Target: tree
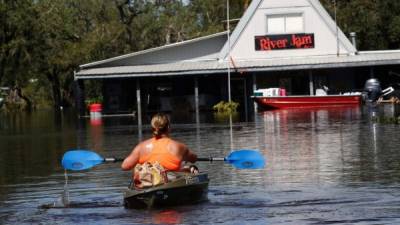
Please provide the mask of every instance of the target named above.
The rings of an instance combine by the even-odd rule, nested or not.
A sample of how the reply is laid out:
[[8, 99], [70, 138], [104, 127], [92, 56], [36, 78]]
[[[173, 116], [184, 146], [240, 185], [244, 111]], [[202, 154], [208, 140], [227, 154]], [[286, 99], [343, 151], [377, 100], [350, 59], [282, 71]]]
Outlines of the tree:
[[400, 2], [398, 1], [382, 0], [384, 1], [378, 1], [379, 6], [378, 7], [379, 12], [381, 15], [381, 22], [380, 27], [382, 31], [382, 39], [386, 39], [387, 43], [387, 48], [392, 49], [396, 49], [400, 48]]
[[44, 75], [50, 83], [55, 107], [72, 104], [73, 100], [71, 95], [73, 78], [73, 71], [77, 69], [79, 64], [90, 61], [108, 57], [121, 52], [119, 46], [122, 27], [116, 21], [116, 11], [109, 10], [113, 6], [110, 1], [92, 0], [83, 1], [73, 0], [68, 1], [62, 0], [42, 0], [37, 2], [36, 8], [41, 13], [36, 24], [38, 33], [35, 39], [37, 46], [35, 49], [37, 72]]
[[[400, 44], [399, 34], [400, 36], [400, 2], [387, 0], [378, 1], [372, 0], [360, 0], [342, 1], [336, 0], [337, 4], [337, 16], [338, 26], [343, 30], [345, 34], [349, 34], [351, 32], [356, 32], [358, 41], [358, 49], [363, 50], [371, 50], [394, 49], [398, 48]], [[333, 2], [332, 0], [320, 0], [328, 10], [332, 17], [334, 17]]]
[[25, 100], [28, 108], [31, 108], [31, 100], [21, 91], [21, 87], [26, 86], [30, 79], [34, 78], [34, 73], [32, 73], [32, 68], [31, 63], [33, 59], [31, 52], [33, 47], [32, 38], [33, 34], [31, 25], [34, 21], [37, 14], [34, 9], [32, 1], [28, 0], [22, 0], [20, 1], [0, 1], [0, 85], [4, 85], [11, 86], [15, 91], [16, 95]]

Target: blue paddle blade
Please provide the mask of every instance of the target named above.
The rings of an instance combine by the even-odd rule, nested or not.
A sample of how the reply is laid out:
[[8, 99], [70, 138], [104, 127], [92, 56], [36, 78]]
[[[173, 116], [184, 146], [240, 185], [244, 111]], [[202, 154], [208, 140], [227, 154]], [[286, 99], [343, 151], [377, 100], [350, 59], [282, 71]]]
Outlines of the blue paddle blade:
[[96, 165], [100, 164], [104, 162], [104, 159], [96, 153], [94, 152], [83, 150], [73, 150], [65, 153], [62, 159], [61, 163], [64, 169], [76, 171], [88, 169]]
[[263, 155], [258, 151], [252, 150], [240, 150], [230, 153], [226, 158], [225, 156], [225, 161], [235, 166], [236, 168], [241, 169], [259, 169], [264, 168], [265, 164], [265, 160]]

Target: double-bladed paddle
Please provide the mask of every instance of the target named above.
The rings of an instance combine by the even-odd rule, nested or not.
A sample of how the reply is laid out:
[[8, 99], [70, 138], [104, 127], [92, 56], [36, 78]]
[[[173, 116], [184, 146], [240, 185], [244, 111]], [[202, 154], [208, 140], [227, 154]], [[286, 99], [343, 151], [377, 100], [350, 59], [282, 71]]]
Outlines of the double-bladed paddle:
[[[61, 162], [64, 169], [76, 171], [82, 170], [89, 169], [97, 165], [107, 162], [120, 162], [124, 159], [112, 158], [104, 158], [95, 152], [90, 151], [86, 150], [72, 150], [66, 152], [63, 157]], [[259, 151], [251, 150], [235, 150], [227, 156], [223, 158], [216, 158], [212, 157], [206, 158], [198, 158], [197, 161], [207, 161], [211, 162], [216, 161], [224, 161], [224, 162], [232, 165], [236, 168], [241, 169], [259, 169], [264, 168], [265, 160], [263, 156]]]

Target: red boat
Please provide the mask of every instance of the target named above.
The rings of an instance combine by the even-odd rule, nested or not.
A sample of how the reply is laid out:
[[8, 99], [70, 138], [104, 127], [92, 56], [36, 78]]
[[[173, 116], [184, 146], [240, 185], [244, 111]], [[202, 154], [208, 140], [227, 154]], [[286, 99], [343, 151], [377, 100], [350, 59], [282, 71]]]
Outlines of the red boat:
[[252, 96], [255, 102], [261, 107], [267, 109], [274, 109], [293, 108], [316, 107], [321, 107], [344, 106], [357, 106], [361, 104], [362, 100], [362, 95], [327, 95], [325, 96], [272, 96], [268, 97], [260, 96]]

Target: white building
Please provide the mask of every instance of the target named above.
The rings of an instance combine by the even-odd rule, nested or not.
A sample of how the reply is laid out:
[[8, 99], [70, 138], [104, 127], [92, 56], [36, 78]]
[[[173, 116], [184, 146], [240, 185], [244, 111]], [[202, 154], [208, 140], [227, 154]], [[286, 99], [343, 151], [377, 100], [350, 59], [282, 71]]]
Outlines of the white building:
[[129, 110], [133, 108], [140, 112], [154, 110], [167, 111], [181, 109], [193, 110], [197, 112], [202, 109], [210, 109], [212, 105], [221, 100], [227, 100], [228, 92], [227, 72], [231, 75], [232, 100], [240, 102], [245, 115], [254, 108], [250, 96], [255, 88], [280, 87], [286, 88], [288, 95], [308, 94], [314, 95], [317, 88], [323, 85], [328, 86], [332, 94], [362, 89], [366, 79], [375, 76], [385, 81], [393, 70], [399, 69], [400, 59], [400, 51], [358, 51], [329, 15], [318, 0], [253, 0], [235, 28], [230, 35], [229, 41], [225, 32], [108, 59], [83, 65], [74, 77], [81, 88], [85, 79], [103, 79], [104, 85], [105, 109], [111, 112]]

